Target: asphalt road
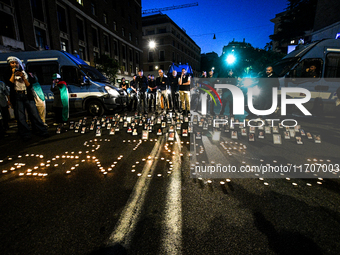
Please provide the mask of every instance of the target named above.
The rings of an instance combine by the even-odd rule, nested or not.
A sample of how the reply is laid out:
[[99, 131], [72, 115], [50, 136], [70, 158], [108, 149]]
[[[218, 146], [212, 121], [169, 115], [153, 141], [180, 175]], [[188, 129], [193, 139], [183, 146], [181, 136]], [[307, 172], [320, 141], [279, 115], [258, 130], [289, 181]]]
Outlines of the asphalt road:
[[[255, 134], [255, 141], [248, 141], [249, 127], [245, 137], [237, 125], [238, 139], [231, 139], [231, 132], [221, 131], [220, 141], [212, 141], [213, 130], [209, 125], [207, 130], [194, 124], [194, 135], [182, 136], [182, 129], [189, 127], [184, 118], [180, 130], [176, 130], [173, 142], [167, 129], [173, 124], [167, 123], [162, 135], [155, 134], [160, 126], [156, 120], [147, 140], [141, 140], [143, 126], [137, 126], [138, 134], [134, 136], [121, 124], [120, 130], [111, 136], [106, 124], [100, 136], [96, 136], [95, 130], [90, 130], [92, 118], [87, 116], [84, 134], [70, 129], [70, 125], [64, 126], [60, 134], [56, 134], [56, 127], [50, 125], [49, 130], [51, 137], [43, 139], [37, 136], [28, 142], [23, 142], [15, 136], [13, 127], [10, 136], [0, 143], [0, 218], [0, 254], [310, 254], [340, 254], [340, 220], [339, 193], [340, 189], [339, 172], [333, 171], [330, 178], [322, 178], [323, 171], [307, 171], [301, 179], [287, 173], [275, 176], [253, 172], [243, 175], [233, 173], [213, 174], [193, 174], [195, 167], [218, 164], [229, 164], [238, 168], [248, 165], [308, 165], [325, 164], [334, 166], [339, 163], [340, 125], [332, 118], [304, 118], [293, 116], [305, 132], [321, 135], [321, 144], [302, 135], [302, 146], [294, 138], [284, 139], [284, 129], [279, 129], [283, 144], [273, 144], [273, 134], [265, 134], [265, 138], [258, 138], [258, 129]], [[69, 119], [75, 123], [85, 119], [81, 114]], [[196, 139], [195, 132], [201, 132], [201, 139]], [[109, 115], [109, 122], [113, 125], [112, 117], [118, 116]]]

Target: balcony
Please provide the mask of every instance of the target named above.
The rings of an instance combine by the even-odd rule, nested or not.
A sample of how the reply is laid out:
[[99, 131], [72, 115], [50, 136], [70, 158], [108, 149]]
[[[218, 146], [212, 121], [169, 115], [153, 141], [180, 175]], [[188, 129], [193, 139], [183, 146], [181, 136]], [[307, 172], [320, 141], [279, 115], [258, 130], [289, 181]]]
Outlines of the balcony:
[[24, 47], [24, 43], [20, 41], [18, 41], [14, 39], [4, 36], [0, 36], [0, 44], [6, 47], [16, 50], [25, 50]]

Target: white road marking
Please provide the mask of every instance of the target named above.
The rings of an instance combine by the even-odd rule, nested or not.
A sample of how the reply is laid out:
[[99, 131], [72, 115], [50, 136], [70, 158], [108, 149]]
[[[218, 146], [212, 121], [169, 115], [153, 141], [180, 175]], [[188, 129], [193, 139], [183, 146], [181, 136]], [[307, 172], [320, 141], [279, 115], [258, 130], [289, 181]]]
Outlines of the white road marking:
[[165, 215], [162, 234], [162, 250], [163, 254], [169, 254], [174, 255], [182, 253], [182, 214], [181, 191], [181, 158], [180, 154], [181, 150], [181, 146], [180, 139], [177, 133], [176, 135], [177, 146], [174, 146], [175, 157], [173, 159], [173, 172], [170, 176], [170, 182], [168, 187], [166, 196]]
[[154, 158], [158, 158], [164, 143], [164, 137], [161, 137], [157, 142], [154, 147], [151, 153], [152, 161], [147, 161], [147, 162], [143, 169], [142, 174], [139, 178], [131, 194], [129, 199], [126, 204], [125, 208], [124, 208], [113, 232], [111, 235], [107, 244], [110, 246], [117, 243], [122, 244], [125, 248], [129, 248], [131, 240], [133, 236], [134, 231], [138, 222], [148, 189], [152, 178], [148, 178], [147, 175], [149, 174], [153, 175], [158, 160]]

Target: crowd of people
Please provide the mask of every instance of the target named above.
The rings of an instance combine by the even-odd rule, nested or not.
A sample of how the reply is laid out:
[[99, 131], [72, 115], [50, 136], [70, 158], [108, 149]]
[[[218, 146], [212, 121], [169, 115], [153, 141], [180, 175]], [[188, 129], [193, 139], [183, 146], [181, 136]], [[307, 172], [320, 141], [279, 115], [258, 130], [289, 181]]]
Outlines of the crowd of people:
[[[14, 116], [17, 122], [19, 136], [24, 140], [28, 140], [31, 139], [33, 133], [42, 137], [49, 137], [48, 128], [46, 121], [46, 110], [45, 97], [36, 75], [30, 72], [26, 72], [25, 67], [21, 60], [14, 56], [7, 57], [8, 69], [4, 76], [4, 81], [0, 81], [0, 114], [1, 118], [0, 125], [0, 138], [6, 137], [6, 132], [9, 128], [9, 121], [10, 117], [9, 110], [14, 109]], [[68, 93], [66, 83], [60, 80], [60, 75], [56, 73], [51, 78], [51, 90], [54, 94], [54, 103], [53, 103], [56, 121], [56, 124], [60, 124], [68, 120]]]
[[[168, 77], [161, 68], [158, 71], [158, 78], [151, 75], [145, 76], [142, 69], [138, 71], [129, 84], [123, 77], [120, 84], [120, 88], [126, 91], [128, 95], [128, 110], [145, 114], [149, 112], [166, 113], [170, 111], [177, 111], [185, 115], [190, 114], [190, 101], [193, 102], [193, 110], [197, 112], [200, 105], [200, 93], [208, 92], [211, 96], [214, 93], [210, 93], [217, 83], [230, 84], [237, 85], [239, 80], [230, 69], [227, 76], [222, 78], [215, 78], [213, 69], [208, 72], [203, 71], [200, 78], [206, 79], [203, 83], [209, 84], [209, 89], [198, 90], [199, 83], [190, 86], [193, 82], [191, 76], [187, 73], [184, 67], [179, 75], [175, 69]], [[9, 108], [14, 109], [14, 114], [18, 127], [18, 133], [22, 139], [27, 140], [31, 138], [32, 133], [45, 137], [49, 135], [46, 122], [46, 109], [45, 98], [37, 77], [34, 73], [26, 72], [23, 63], [17, 58], [12, 56], [7, 58], [8, 66], [8, 71], [3, 81], [0, 82], [0, 110], [2, 122], [0, 120], [0, 137], [5, 136], [9, 127], [8, 123], [9, 119]], [[60, 74], [56, 73], [51, 78], [51, 91], [54, 95], [53, 107], [55, 119], [55, 125], [61, 125], [67, 122], [69, 115], [69, 99], [66, 81], [62, 81]], [[221, 94], [222, 100], [222, 105], [219, 115], [224, 115], [227, 104], [229, 107], [229, 112], [232, 112], [233, 102], [233, 97], [228, 89], [224, 89]], [[208, 97], [208, 109], [210, 115], [215, 115], [214, 98]], [[272, 67], [267, 67], [265, 77], [270, 78], [277, 78], [277, 76], [273, 71]], [[269, 82], [264, 85], [264, 95], [269, 96], [273, 82]], [[271, 103], [267, 100], [267, 104], [261, 107], [265, 109]]]
[[126, 91], [129, 96], [128, 109], [131, 111], [138, 111], [145, 114], [151, 112], [165, 113], [169, 111], [178, 111], [184, 114], [188, 114], [190, 111], [190, 92], [191, 76], [186, 73], [186, 69], [183, 68], [181, 74], [177, 74], [177, 71], [174, 70], [171, 75], [167, 76], [162, 69], [157, 70], [159, 75], [156, 79], [153, 75], [144, 76], [143, 70], [139, 70], [137, 75], [133, 77], [129, 85], [123, 77], [119, 87]]

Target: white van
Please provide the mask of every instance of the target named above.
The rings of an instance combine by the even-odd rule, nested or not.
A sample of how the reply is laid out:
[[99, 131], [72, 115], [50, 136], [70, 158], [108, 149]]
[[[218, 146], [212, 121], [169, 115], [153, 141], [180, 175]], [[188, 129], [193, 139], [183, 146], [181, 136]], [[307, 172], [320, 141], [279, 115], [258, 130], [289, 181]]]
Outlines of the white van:
[[81, 59], [64, 51], [50, 50], [44, 51], [9, 52], [0, 54], [0, 79], [4, 81], [4, 74], [8, 69], [7, 57], [14, 56], [20, 59], [26, 66], [26, 71], [36, 74], [43, 90], [46, 101], [46, 106], [48, 111], [52, 110], [52, 105], [54, 96], [50, 89], [52, 82], [52, 75], [55, 73], [60, 73], [61, 77], [67, 84], [69, 95], [69, 100], [70, 110], [87, 110], [90, 115], [102, 115], [105, 110], [113, 110], [119, 107], [125, 107], [127, 103], [127, 95], [125, 91], [111, 85], [105, 77], [96, 69], [85, 62]]
[[[340, 85], [340, 39], [324, 39], [326, 40], [316, 41], [309, 44], [301, 46], [296, 50], [287, 55], [280, 61], [273, 65], [274, 72], [279, 75], [280, 87], [299, 87], [307, 89], [311, 92], [311, 100], [304, 105], [312, 114], [317, 113], [315, 114], [331, 115], [336, 114], [336, 102], [338, 98], [336, 92]], [[302, 98], [306, 96], [301, 93], [286, 94], [292, 98]], [[312, 66], [316, 67], [313, 77], [309, 76], [307, 71]]]

